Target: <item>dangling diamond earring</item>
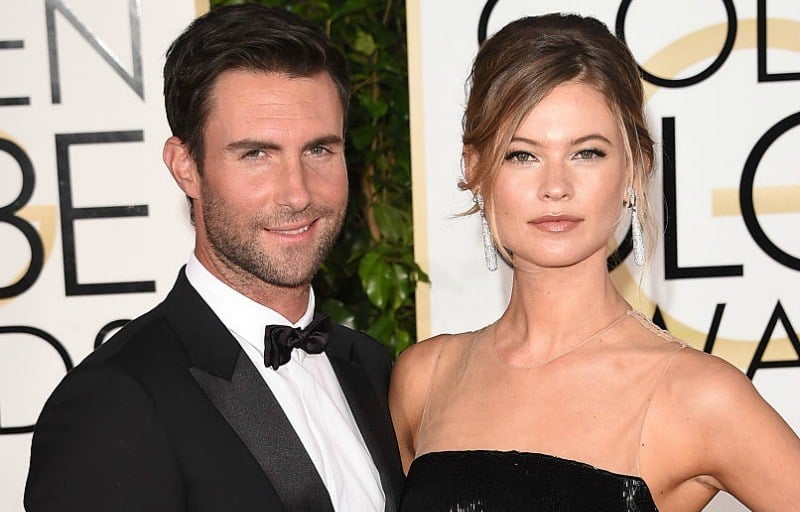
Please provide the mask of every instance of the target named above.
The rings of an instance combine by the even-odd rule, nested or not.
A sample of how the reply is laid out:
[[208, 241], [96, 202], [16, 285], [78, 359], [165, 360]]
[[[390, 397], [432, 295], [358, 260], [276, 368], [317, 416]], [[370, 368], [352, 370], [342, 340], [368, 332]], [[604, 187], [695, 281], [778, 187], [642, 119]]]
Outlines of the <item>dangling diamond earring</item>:
[[486, 268], [490, 271], [496, 271], [498, 267], [497, 258], [497, 252], [484, 210], [484, 202], [482, 194], [479, 192], [475, 194], [474, 199], [479, 208], [482, 230], [482, 234]]
[[637, 210], [635, 192], [633, 187], [628, 187], [627, 191], [629, 196], [628, 207], [631, 211], [631, 220], [632, 240], [634, 260], [637, 266], [642, 266], [644, 262], [645, 250], [642, 228]]

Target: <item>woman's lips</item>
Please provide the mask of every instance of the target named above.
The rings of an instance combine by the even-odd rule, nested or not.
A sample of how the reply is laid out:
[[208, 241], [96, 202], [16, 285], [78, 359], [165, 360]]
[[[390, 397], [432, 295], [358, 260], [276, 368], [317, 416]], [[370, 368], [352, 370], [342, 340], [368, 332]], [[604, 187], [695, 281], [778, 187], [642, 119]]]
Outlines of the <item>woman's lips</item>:
[[583, 219], [569, 215], [547, 215], [531, 220], [533, 221], [528, 222], [538, 229], [548, 232], [563, 232], [568, 231], [576, 227]]

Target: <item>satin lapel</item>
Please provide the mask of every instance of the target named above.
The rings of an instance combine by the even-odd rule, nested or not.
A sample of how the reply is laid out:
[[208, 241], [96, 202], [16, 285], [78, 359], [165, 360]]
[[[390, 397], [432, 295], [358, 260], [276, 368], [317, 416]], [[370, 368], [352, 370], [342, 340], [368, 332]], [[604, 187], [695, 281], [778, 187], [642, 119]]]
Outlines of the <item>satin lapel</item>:
[[398, 497], [395, 493], [396, 486], [393, 481], [390, 460], [391, 441], [384, 436], [388, 421], [381, 419], [381, 413], [385, 408], [379, 401], [375, 393], [374, 388], [352, 348], [352, 342], [344, 337], [333, 338], [326, 352], [344, 393], [362, 436], [375, 465], [379, 472], [382, 486], [386, 499], [385, 511], [390, 512], [397, 510]]
[[272, 484], [287, 511], [334, 511], [326, 489], [305, 449], [279, 404], [244, 352], [240, 352], [231, 380], [226, 380], [195, 367], [190, 370], [195, 379], [215, 406], [238, 435], [253, 455]]

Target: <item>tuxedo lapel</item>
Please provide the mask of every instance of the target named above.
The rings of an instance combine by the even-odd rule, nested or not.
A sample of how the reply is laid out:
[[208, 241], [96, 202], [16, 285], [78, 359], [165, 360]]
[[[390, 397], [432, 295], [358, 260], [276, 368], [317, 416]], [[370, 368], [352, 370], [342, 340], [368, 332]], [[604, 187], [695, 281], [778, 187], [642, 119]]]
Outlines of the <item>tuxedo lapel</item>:
[[193, 363], [189, 371], [212, 403], [236, 433], [259, 464], [287, 511], [334, 511], [329, 495], [318, 473], [291, 424], [273, 394], [240, 346], [188, 282], [182, 269], [175, 286], [164, 304], [167, 317], [181, 339]]
[[191, 373], [218, 410], [236, 432], [253, 455], [269, 479], [287, 511], [334, 511], [329, 496], [310, 458], [279, 404], [247, 356], [241, 350], [231, 379], [227, 380], [197, 368], [190, 368]]
[[386, 501], [385, 512], [397, 510], [398, 497], [395, 493], [396, 486], [392, 475], [391, 466], [393, 442], [384, 435], [387, 428], [381, 418], [381, 412], [386, 408], [379, 401], [373, 386], [353, 349], [351, 340], [344, 336], [336, 336], [336, 330], [326, 352], [344, 393], [362, 436], [375, 465], [379, 472]]

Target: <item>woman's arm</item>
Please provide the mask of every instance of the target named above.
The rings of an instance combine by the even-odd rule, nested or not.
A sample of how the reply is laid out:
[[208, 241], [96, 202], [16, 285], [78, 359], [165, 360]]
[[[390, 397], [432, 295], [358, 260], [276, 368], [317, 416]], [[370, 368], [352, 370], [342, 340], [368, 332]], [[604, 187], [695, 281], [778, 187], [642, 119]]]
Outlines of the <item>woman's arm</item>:
[[389, 405], [393, 423], [396, 433], [404, 472], [407, 473], [412, 461], [415, 457], [415, 442], [424, 411], [428, 391], [436, 358], [439, 352], [438, 348], [443, 341], [443, 336], [439, 336], [416, 344], [407, 349], [398, 357], [393, 369], [389, 392]]
[[800, 510], [800, 439], [770, 405], [761, 397], [748, 378], [739, 370], [721, 359], [693, 350], [684, 350], [678, 356], [666, 382], [655, 398], [656, 413], [648, 418], [648, 439], [652, 447], [646, 465], [662, 501], [658, 505], [665, 511], [677, 507], [704, 496], [706, 501], [718, 490], [725, 490], [755, 512]]
[[708, 460], [711, 473], [724, 489], [751, 509], [758, 511], [777, 511], [800, 510], [800, 439], [770, 405], [761, 397], [748, 378], [740, 371], [726, 364], [713, 366], [707, 377], [709, 392], [713, 392], [714, 399], [709, 402], [707, 414], [703, 416], [707, 431], [717, 433], [710, 437]]

